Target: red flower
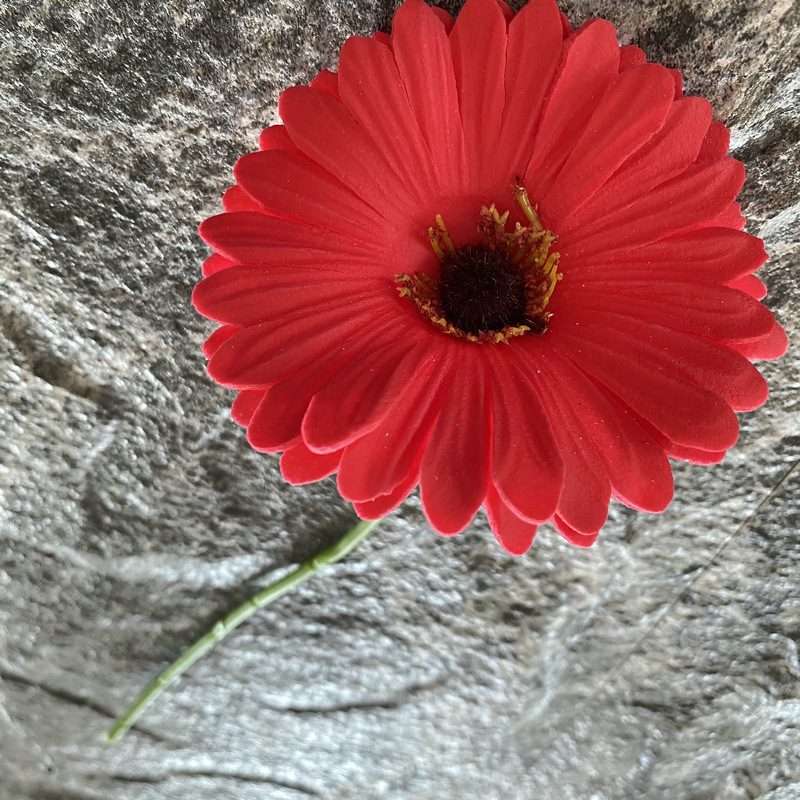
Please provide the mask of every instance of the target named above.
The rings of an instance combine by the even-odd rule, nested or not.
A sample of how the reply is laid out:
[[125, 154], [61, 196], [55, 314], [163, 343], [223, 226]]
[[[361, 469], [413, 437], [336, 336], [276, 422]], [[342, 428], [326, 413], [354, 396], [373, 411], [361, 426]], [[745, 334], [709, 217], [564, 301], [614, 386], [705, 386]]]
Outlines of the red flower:
[[551, 520], [566, 539], [583, 547], [594, 543], [613, 496], [631, 507], [657, 513], [666, 507], [673, 491], [669, 459], [717, 463], [738, 438], [737, 413], [763, 405], [768, 387], [749, 360], [779, 357], [786, 335], [759, 301], [766, 289], [753, 274], [765, 260], [762, 241], [746, 233], [736, 198], [744, 181], [743, 165], [726, 156], [730, 136], [703, 98], [683, 97], [679, 73], [647, 62], [641, 49], [618, 46], [614, 26], [599, 18], [572, 32], [553, 0], [533, 0], [517, 15], [495, 0], [468, 0], [456, 21], [419, 0], [407, 0], [394, 17], [392, 33], [346, 41], [337, 74], [324, 71], [307, 87], [288, 88], [280, 98], [281, 125], [264, 130], [259, 151], [237, 161], [236, 185], [224, 195], [225, 213], [203, 222], [200, 235], [213, 249], [193, 298], [199, 312], [223, 324], [204, 345], [213, 379], [239, 391], [231, 412], [258, 451], [282, 451], [281, 467], [286, 480], [299, 485], [337, 473], [340, 492], [364, 519], [385, 515], [420, 484], [422, 504], [433, 527], [443, 535], [461, 532], [482, 505], [503, 548], [518, 555], [529, 548], [538, 524]]

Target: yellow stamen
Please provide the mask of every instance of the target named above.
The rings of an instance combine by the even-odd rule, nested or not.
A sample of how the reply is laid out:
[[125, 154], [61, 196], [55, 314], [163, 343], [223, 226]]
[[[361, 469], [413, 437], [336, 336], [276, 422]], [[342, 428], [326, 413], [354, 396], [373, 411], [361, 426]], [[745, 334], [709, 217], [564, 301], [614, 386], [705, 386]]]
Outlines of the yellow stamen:
[[440, 237], [439, 232], [432, 227], [428, 227], [428, 236], [429, 242], [436, 256], [441, 261], [444, 255], [444, 254], [439, 243]]
[[515, 199], [518, 204], [535, 231], [542, 231], [543, 227], [538, 217], [537, 213], [530, 202], [526, 189], [518, 182], [512, 187], [512, 192]]
[[442, 240], [447, 250], [452, 253], [455, 249], [441, 214], [437, 214], [435, 219], [441, 233]]
[[554, 292], [556, 284], [562, 278], [561, 274], [557, 274], [553, 280], [551, 280], [550, 284], [546, 291], [545, 295], [543, 297], [541, 302], [542, 308], [545, 308], [548, 303], [550, 298]]

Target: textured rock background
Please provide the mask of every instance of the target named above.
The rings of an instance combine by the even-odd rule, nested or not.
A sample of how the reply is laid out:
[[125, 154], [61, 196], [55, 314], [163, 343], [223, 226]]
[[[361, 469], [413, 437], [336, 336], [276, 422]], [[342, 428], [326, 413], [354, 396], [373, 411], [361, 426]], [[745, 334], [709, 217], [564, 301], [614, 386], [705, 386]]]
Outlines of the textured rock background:
[[[722, 466], [676, 468], [677, 499], [659, 519], [616, 508], [597, 547], [578, 552], [544, 529], [531, 555], [512, 561], [497, 548], [483, 519], [454, 541], [433, 536], [413, 500], [346, 562], [259, 616], [198, 665], [116, 749], [103, 746], [102, 734], [136, 689], [269, 572], [309, 554], [347, 527], [352, 517], [329, 483], [303, 491], [281, 485], [275, 460], [253, 453], [227, 415], [228, 395], [205, 378], [199, 344], [208, 328], [187, 302], [204, 250], [194, 233], [197, 221], [215, 210], [237, 155], [254, 148], [259, 128], [273, 120], [278, 89], [331, 65], [343, 38], [387, 25], [394, 3], [345, 0], [148, 0], [142, 2], [9, 0], [0, 11], [2, 97], [0, 175], [2, 393], [0, 579], [0, 791], [2, 800], [297, 800], [302, 797], [493, 800], [644, 798], [800, 798], [800, 665], [798, 353], [765, 368], [773, 393], [767, 408], [744, 418], [740, 444]], [[792, 0], [573, 0], [564, 6], [575, 24], [598, 14], [616, 21], [623, 41], [640, 43], [652, 58], [684, 70], [688, 91], [709, 95], [720, 117], [733, 124], [735, 153], [750, 166], [745, 201], [753, 232], [765, 237], [774, 257], [762, 274], [770, 288], [769, 302], [791, 334], [800, 328], [798, 173], [800, 10]]]

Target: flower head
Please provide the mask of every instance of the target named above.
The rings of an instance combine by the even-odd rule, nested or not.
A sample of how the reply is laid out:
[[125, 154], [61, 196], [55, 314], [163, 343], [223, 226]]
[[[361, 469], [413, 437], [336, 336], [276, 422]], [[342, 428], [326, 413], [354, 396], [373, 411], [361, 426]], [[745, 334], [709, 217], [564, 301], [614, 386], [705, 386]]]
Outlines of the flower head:
[[324, 71], [307, 87], [290, 87], [280, 97], [282, 124], [263, 131], [259, 152], [242, 157], [235, 166], [236, 184], [224, 196], [225, 213], [204, 221], [200, 233], [213, 250], [193, 298], [200, 313], [222, 324], [204, 345], [212, 378], [239, 392], [231, 412], [257, 450], [280, 453], [283, 476], [293, 484], [317, 481], [336, 472], [340, 492], [364, 519], [385, 515], [419, 485], [425, 514], [439, 533], [457, 534], [483, 505], [500, 544], [511, 553], [526, 552], [540, 523], [550, 520], [568, 541], [588, 547], [605, 521], [611, 496], [636, 509], [662, 511], [673, 495], [669, 459], [716, 463], [738, 438], [737, 413], [763, 404], [768, 388], [750, 360], [779, 357], [786, 335], [760, 303], [765, 287], [753, 274], [766, 259], [761, 241], [747, 233], [736, 199], [745, 177], [742, 165], [727, 156], [729, 135], [702, 98], [683, 96], [679, 74], [648, 61], [638, 47], [620, 47], [612, 24], [600, 18], [572, 31], [553, 0], [532, 0], [516, 15], [498, 0], [468, 0], [456, 20], [419, 0], [406, 0], [394, 17], [391, 34], [351, 38], [342, 47], [338, 74]]

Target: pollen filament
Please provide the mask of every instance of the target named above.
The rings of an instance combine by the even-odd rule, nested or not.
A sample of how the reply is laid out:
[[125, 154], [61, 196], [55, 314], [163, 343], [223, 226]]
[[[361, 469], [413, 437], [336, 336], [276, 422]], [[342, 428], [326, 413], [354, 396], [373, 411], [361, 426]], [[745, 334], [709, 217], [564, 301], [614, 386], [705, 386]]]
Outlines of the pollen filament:
[[[439, 280], [424, 272], [396, 275], [398, 294], [413, 302], [423, 317], [445, 334], [473, 342], [506, 343], [518, 336], [545, 333], [552, 313], [545, 311], [562, 275], [558, 270], [560, 255], [553, 248], [557, 236], [544, 228], [523, 186], [519, 181], [512, 188], [512, 194], [529, 224], [523, 226], [518, 222], [508, 231], [509, 211], [500, 213], [494, 203], [481, 208], [478, 229], [484, 240], [482, 245], [455, 246], [441, 214], [435, 214], [435, 225], [428, 228], [428, 237], [432, 250], [441, 263]], [[447, 317], [445, 304], [452, 309], [453, 300], [446, 304], [441, 292], [459, 281], [457, 301], [463, 304], [469, 301], [461, 316], [468, 321], [460, 326]], [[491, 274], [475, 272], [484, 266], [491, 271], [493, 264], [502, 280], [493, 283]], [[478, 296], [468, 297], [472, 286], [479, 290]], [[485, 313], [480, 306], [484, 300], [487, 307]], [[449, 280], [443, 285], [446, 270]], [[480, 296], [480, 292], [489, 292], [487, 297]], [[482, 319], [487, 327], [479, 323], [475, 319]]]

